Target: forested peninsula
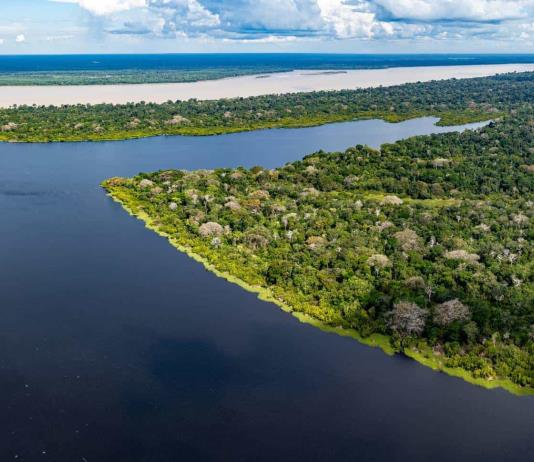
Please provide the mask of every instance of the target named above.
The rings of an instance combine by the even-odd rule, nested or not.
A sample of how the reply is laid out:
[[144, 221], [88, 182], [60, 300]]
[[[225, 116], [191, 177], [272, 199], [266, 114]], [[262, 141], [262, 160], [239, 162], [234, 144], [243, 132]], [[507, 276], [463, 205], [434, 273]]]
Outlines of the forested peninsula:
[[379, 118], [394, 122], [422, 116], [438, 116], [442, 125], [449, 125], [480, 121], [498, 117], [520, 104], [532, 101], [534, 94], [534, 79], [530, 73], [514, 73], [491, 77], [409, 84], [368, 89], [276, 95], [208, 101], [190, 100], [159, 104], [145, 103], [118, 105], [109, 104], [62, 106], [24, 106], [0, 109], [0, 141], [25, 142], [112, 140], [164, 135], [210, 135], [269, 128], [300, 127], [360, 119]]
[[[319, 152], [271, 171], [262, 167], [192, 171], [163, 171], [141, 174], [133, 178], [111, 178], [102, 184], [111, 196], [155, 231], [167, 237], [174, 246], [203, 262], [207, 268], [320, 325], [380, 347], [389, 352], [402, 352], [431, 367], [490, 388], [500, 386], [516, 394], [534, 393], [534, 111], [530, 103], [534, 94], [533, 74], [405, 86], [396, 88], [203, 103], [168, 104], [167, 109], [181, 107], [174, 116], [187, 117], [193, 127], [203, 119], [209, 127], [243, 127], [250, 107], [254, 114], [271, 108], [273, 118], [289, 108], [307, 114], [301, 123], [313, 112], [316, 122], [343, 114], [388, 114], [392, 120], [423, 113], [448, 114], [453, 108], [466, 118], [498, 113], [502, 116], [481, 130], [417, 137], [385, 145], [378, 151], [360, 145], [338, 153]], [[213, 120], [208, 123], [208, 106], [213, 109]], [[206, 105], [199, 116], [192, 111]]]

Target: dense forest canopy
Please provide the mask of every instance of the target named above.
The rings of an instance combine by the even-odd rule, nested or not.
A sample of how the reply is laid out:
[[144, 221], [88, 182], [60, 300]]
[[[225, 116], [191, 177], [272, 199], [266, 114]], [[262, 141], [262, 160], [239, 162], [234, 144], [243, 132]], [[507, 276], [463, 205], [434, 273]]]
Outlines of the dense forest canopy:
[[425, 115], [434, 115], [442, 118], [442, 124], [464, 123], [495, 118], [512, 109], [530, 105], [534, 98], [534, 73], [514, 73], [491, 77], [419, 83], [369, 89], [277, 95], [209, 101], [190, 100], [157, 104], [145, 103], [118, 105], [105, 104], [64, 106], [60, 107], [28, 106], [0, 109], [0, 141], [67, 141], [119, 139], [170, 134], [208, 135], [264, 128], [306, 126], [364, 118], [383, 118], [389, 121], [397, 121]]
[[125, 70], [103, 70], [89, 71], [85, 70], [65, 71], [0, 72], [0, 86], [20, 86], [93, 85], [143, 84], [156, 83], [171, 83], [192, 82], [250, 75], [260, 72], [279, 72], [288, 71], [289, 69], [277, 67], [252, 67], [240, 66], [238, 67], [210, 68], [177, 70], [143, 70], [139, 69]]
[[203, 257], [216, 268], [253, 285], [268, 289], [275, 298], [330, 325], [356, 329], [362, 335], [385, 334], [396, 350], [416, 351], [445, 367], [462, 369], [471, 377], [507, 381], [517, 387], [534, 388], [534, 113], [527, 103], [534, 91], [533, 75], [514, 75], [494, 78], [415, 85], [384, 89], [204, 103], [185, 103], [180, 112], [192, 120], [194, 116], [184, 110], [203, 104], [212, 107], [215, 120], [223, 109], [235, 113], [253, 103], [255, 111], [269, 107], [278, 114], [286, 104], [300, 102], [304, 113], [316, 105], [317, 113], [334, 111], [332, 101], [359, 110], [383, 110], [393, 104], [398, 115], [430, 107], [446, 110], [467, 107], [485, 111], [508, 111], [503, 117], [480, 130], [412, 138], [383, 146], [379, 151], [360, 145], [338, 153], [319, 152], [271, 171], [260, 167], [201, 171], [161, 171], [129, 179], [113, 178], [103, 185], [117, 200], [180, 245]]

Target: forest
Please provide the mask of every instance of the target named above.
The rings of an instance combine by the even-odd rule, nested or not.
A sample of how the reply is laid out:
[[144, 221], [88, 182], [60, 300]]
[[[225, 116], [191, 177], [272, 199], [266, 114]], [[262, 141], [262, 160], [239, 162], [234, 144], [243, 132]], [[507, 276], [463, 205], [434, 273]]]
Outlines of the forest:
[[205, 264], [248, 285], [269, 292], [273, 300], [338, 329], [355, 330], [363, 338], [384, 338], [389, 349], [407, 354], [432, 367], [451, 372], [473, 382], [502, 386], [515, 393], [534, 392], [534, 112], [531, 104], [534, 81], [532, 74], [371, 90], [204, 103], [184, 103], [179, 112], [192, 121], [199, 115], [185, 110], [204, 104], [212, 108], [215, 121], [222, 110], [243, 114], [254, 103], [255, 113], [268, 107], [278, 115], [289, 106], [302, 113], [333, 114], [332, 103], [346, 105], [348, 112], [382, 111], [394, 105], [395, 118], [419, 111], [447, 111], [466, 108], [467, 114], [500, 112], [501, 116], [481, 130], [416, 137], [383, 146], [378, 150], [359, 145], [342, 152], [318, 152], [273, 170], [260, 167], [191, 171], [171, 170], [140, 174], [133, 178], [111, 178], [102, 184], [111, 196], [178, 247], [202, 258]]
[[440, 124], [451, 125], [497, 118], [519, 105], [531, 102], [534, 97], [534, 77], [532, 73], [513, 73], [491, 77], [408, 84], [397, 86], [355, 90], [303, 93], [205, 101], [194, 100], [170, 102], [162, 104], [142, 103], [119, 105], [108, 104], [63, 106], [23, 106], [0, 109], [0, 141], [27, 142], [111, 140], [163, 135], [209, 135], [268, 128], [299, 127], [359, 119], [380, 118], [394, 122], [416, 117], [433, 115], [441, 118]]
[[171, 83], [192, 82], [242, 76], [266, 72], [281, 72], [289, 69], [275, 67], [271, 68], [267, 67], [263, 68], [240, 66], [238, 67], [210, 68], [178, 70], [169, 69], [165, 70], [143, 70], [139, 69], [125, 70], [105, 70], [90, 71], [86, 70], [64, 71], [4, 72], [0, 72], [0, 86], [29, 86], [37, 85], [41, 86], [66, 85], [107, 85], [130, 84]]

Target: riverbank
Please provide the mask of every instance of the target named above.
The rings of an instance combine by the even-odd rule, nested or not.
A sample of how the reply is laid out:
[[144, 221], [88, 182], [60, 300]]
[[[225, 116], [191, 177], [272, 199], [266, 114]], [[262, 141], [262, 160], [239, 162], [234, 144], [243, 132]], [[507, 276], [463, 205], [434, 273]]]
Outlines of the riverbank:
[[11, 107], [15, 105], [51, 105], [56, 106], [82, 104], [121, 104], [141, 102], [162, 103], [169, 101], [196, 99], [201, 100], [211, 100], [279, 94], [380, 87], [438, 80], [485, 77], [503, 73], [534, 71], [534, 64], [501, 64], [497, 65], [479, 65], [445, 66], [347, 70], [342, 72], [323, 70], [317, 71], [309, 70], [245, 76], [203, 81], [178, 83], [147, 84], [96, 85], [78, 86], [74, 85], [48, 86], [8, 86], [0, 87], [0, 107]]
[[[189, 247], [180, 243], [160, 227], [157, 222], [136, 203], [135, 199], [129, 196], [125, 190], [113, 185], [113, 179], [102, 182], [102, 187], [106, 190], [110, 198], [121, 205], [130, 215], [144, 222], [145, 226], [159, 235], [167, 239], [172, 246], [204, 266], [204, 268], [219, 277], [239, 286], [249, 292], [257, 294], [260, 300], [273, 303], [281, 309], [297, 318], [300, 322], [311, 325], [326, 332], [351, 338], [365, 345], [379, 348], [387, 354], [392, 355], [400, 352], [393, 347], [390, 337], [382, 334], [373, 334], [369, 336], [364, 336], [355, 329], [345, 328], [323, 321], [315, 316], [316, 310], [310, 307], [310, 312], [302, 309], [304, 305], [293, 306], [281, 297], [276, 295], [270, 288], [250, 284], [230, 273], [219, 269], [216, 265]], [[507, 379], [486, 379], [473, 376], [470, 372], [460, 368], [447, 367], [442, 356], [435, 353], [426, 343], [422, 342], [416, 347], [405, 348], [402, 353], [421, 364], [438, 372], [442, 372], [453, 377], [460, 378], [469, 383], [488, 389], [501, 388], [517, 396], [534, 395], [534, 389], [521, 387]]]
[[441, 113], [432, 111], [428, 112], [420, 112], [406, 114], [393, 114], [373, 112], [351, 115], [345, 114], [302, 119], [287, 119], [283, 121], [257, 123], [247, 126], [231, 127], [233, 126], [196, 127], [188, 126], [163, 130], [114, 130], [109, 132], [99, 132], [81, 133], [65, 132], [58, 136], [51, 136], [47, 133], [32, 133], [29, 137], [22, 139], [13, 138], [12, 132], [0, 132], [0, 142], [19, 143], [48, 143], [59, 142], [64, 143], [81, 142], [121, 141], [148, 138], [162, 136], [216, 136], [263, 130], [288, 129], [308, 128], [338, 123], [371, 120], [382, 120], [388, 123], [399, 123], [425, 117], [434, 117], [438, 119], [434, 125], [441, 127], [451, 127], [470, 124], [485, 123], [502, 116], [503, 113], [482, 113], [471, 111]]

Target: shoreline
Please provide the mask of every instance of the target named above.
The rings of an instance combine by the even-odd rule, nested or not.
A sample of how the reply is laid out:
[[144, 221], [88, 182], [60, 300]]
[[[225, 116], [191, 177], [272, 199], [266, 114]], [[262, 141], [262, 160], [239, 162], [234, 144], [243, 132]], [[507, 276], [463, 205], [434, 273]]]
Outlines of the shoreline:
[[320, 120], [312, 119], [295, 123], [285, 123], [267, 124], [259, 126], [243, 127], [220, 129], [209, 129], [203, 132], [186, 128], [173, 133], [161, 132], [139, 132], [116, 132], [114, 137], [106, 135], [94, 137], [76, 137], [61, 139], [42, 140], [38, 139], [32, 140], [17, 140], [4, 137], [0, 131], [0, 143], [29, 144], [70, 143], [101, 142], [113, 142], [128, 141], [160, 137], [203, 137], [220, 136], [251, 132], [260, 131], [310, 128], [340, 123], [347, 123], [371, 120], [380, 120], [387, 123], [395, 124], [427, 117], [436, 119], [434, 125], [440, 127], [452, 127], [491, 122], [497, 114], [478, 114], [463, 121], [452, 120], [454, 113], [450, 114], [427, 113], [407, 114], [402, 116], [376, 113], [376, 114], [361, 115], [351, 118], [340, 118]]
[[376, 69], [338, 70], [298, 70], [287, 72], [254, 74], [243, 76], [192, 82], [174, 83], [98, 85], [22, 86], [0, 86], [0, 108], [25, 105], [52, 106], [83, 104], [120, 104], [145, 102], [150, 103], [163, 103], [170, 101], [195, 99], [202, 100], [209, 100], [320, 91], [345, 90], [399, 85], [407, 83], [425, 82], [439, 80], [485, 77], [505, 73], [534, 71], [534, 64], [485, 64], [477, 65], [399, 67]]
[[460, 368], [451, 368], [444, 365], [440, 357], [433, 353], [430, 348], [421, 351], [414, 347], [398, 352], [394, 350], [390, 343], [390, 337], [382, 334], [373, 334], [368, 337], [363, 337], [357, 330], [333, 326], [326, 323], [306, 313], [297, 311], [287, 303], [277, 298], [270, 289], [259, 286], [253, 286], [227, 272], [218, 270], [215, 265], [200, 255], [194, 252], [188, 247], [177, 243], [168, 233], [161, 231], [150, 216], [143, 211], [135, 210], [126, 201], [107, 189], [103, 181], [101, 185], [106, 192], [107, 196], [117, 203], [131, 216], [143, 222], [146, 228], [167, 239], [170, 245], [202, 265], [208, 271], [216, 276], [240, 287], [248, 292], [256, 294], [261, 301], [272, 303], [282, 310], [298, 319], [301, 323], [310, 325], [324, 332], [351, 338], [366, 346], [380, 349], [390, 356], [397, 354], [403, 354], [420, 364], [430, 368], [434, 371], [444, 373], [449, 376], [461, 379], [469, 383], [489, 390], [502, 389], [516, 396], [534, 396], [534, 389], [521, 387], [506, 379], [499, 379], [491, 380], [473, 377], [468, 371]]

